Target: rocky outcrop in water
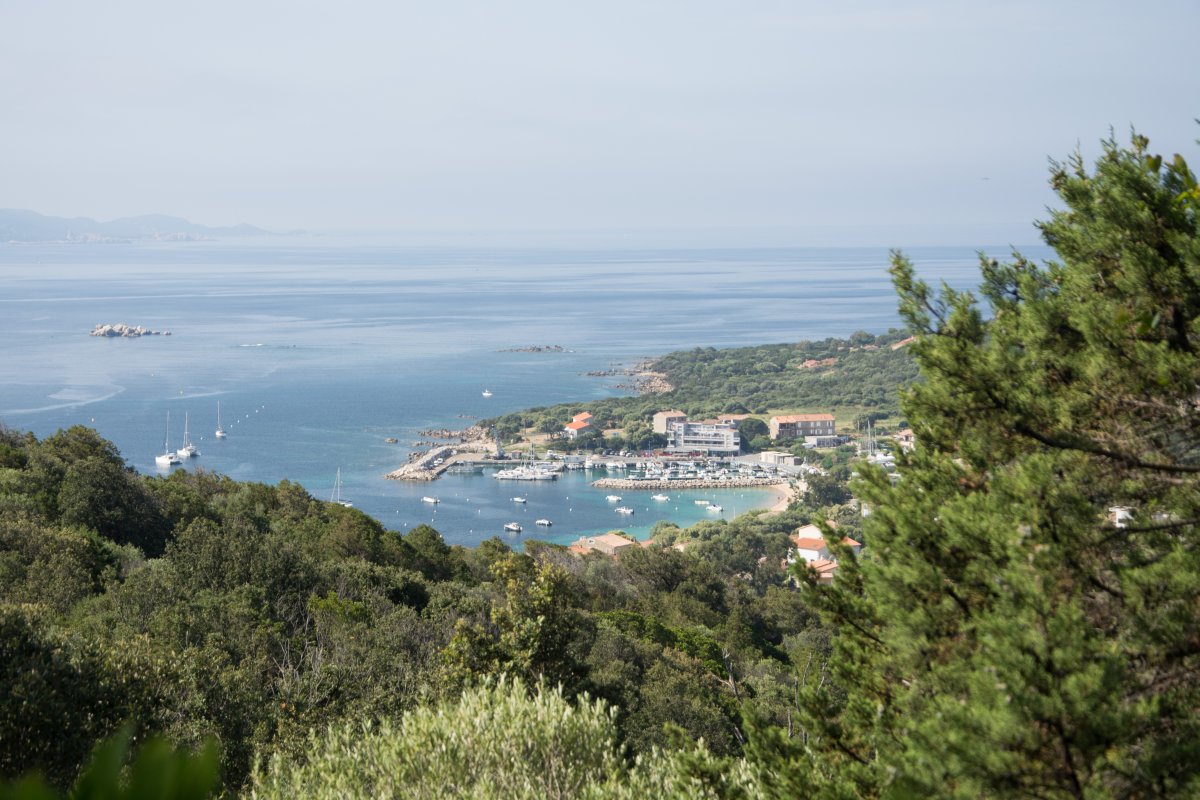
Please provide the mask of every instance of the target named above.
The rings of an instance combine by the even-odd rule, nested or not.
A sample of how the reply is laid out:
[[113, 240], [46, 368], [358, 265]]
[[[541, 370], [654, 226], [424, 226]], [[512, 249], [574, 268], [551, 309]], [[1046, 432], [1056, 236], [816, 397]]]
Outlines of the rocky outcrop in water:
[[157, 331], [148, 329], [142, 326], [131, 326], [123, 323], [96, 325], [89, 335], [99, 337], [137, 338], [150, 335], [171, 335], [170, 331]]

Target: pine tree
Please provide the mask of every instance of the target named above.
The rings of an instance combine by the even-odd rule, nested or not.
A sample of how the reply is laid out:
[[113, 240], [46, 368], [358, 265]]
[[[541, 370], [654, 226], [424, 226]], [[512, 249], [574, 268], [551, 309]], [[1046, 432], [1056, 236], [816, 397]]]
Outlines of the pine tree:
[[1135, 135], [1127, 148], [1110, 139], [1091, 172], [1078, 154], [1052, 168], [1052, 184], [1065, 206], [1038, 227], [1060, 259], [1040, 266], [1015, 253], [1010, 263], [982, 260], [984, 306], [970, 293], [929, 289], [899, 253], [892, 263], [902, 314], [917, 336], [913, 349], [923, 378], [902, 400], [919, 445], [899, 459], [901, 479], [894, 486], [880, 470], [865, 469], [854, 491], [874, 510], [865, 524], [866, 551], [857, 563], [846, 551], [835, 587], [809, 589], [838, 634], [828, 680], [805, 691], [806, 718], [792, 739], [760, 737], [756, 753], [780, 795], [796, 792], [829, 797], [1175, 797], [1200, 795], [1200, 291], [1200, 190], [1184, 159], [1150, 155], [1146, 138]]

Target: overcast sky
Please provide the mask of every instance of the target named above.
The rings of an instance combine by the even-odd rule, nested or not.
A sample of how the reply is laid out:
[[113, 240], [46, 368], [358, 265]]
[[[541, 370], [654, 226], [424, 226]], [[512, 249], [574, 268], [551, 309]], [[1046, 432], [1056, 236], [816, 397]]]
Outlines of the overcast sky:
[[731, 243], [850, 244], [1003, 244], [1035, 241], [1030, 223], [1054, 200], [1046, 188], [1047, 157], [1064, 158], [1078, 143], [1090, 157], [1111, 127], [1126, 142], [1131, 124], [1150, 137], [1157, 151], [1181, 152], [1200, 168], [1200, 71], [1196, 64], [1200, 2], [850, 1], [694, 0], [338, 2], [52, 2], [4, 2], [0, 18], [0, 206], [105, 219], [154, 211], [213, 225], [247, 222], [271, 228], [526, 231], [661, 230], [723, 234]]

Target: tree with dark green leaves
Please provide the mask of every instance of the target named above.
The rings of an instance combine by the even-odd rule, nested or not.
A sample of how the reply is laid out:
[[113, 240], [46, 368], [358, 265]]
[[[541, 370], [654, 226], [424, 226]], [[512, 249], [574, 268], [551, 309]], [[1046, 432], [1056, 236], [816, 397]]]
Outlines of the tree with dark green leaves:
[[827, 679], [806, 681], [806, 716], [791, 737], [760, 735], [756, 752], [780, 797], [1179, 797], [1200, 795], [1200, 419], [1200, 190], [1184, 159], [1152, 156], [1146, 139], [1135, 135], [1129, 148], [1108, 140], [1093, 170], [1077, 155], [1052, 169], [1052, 183], [1064, 205], [1039, 227], [1059, 259], [1039, 266], [1017, 254], [1007, 263], [983, 260], [982, 306], [971, 293], [929, 290], [899, 254], [892, 264], [903, 315], [918, 338], [912, 349], [923, 377], [902, 400], [918, 446], [898, 459], [901, 479], [894, 484], [881, 470], [864, 468], [855, 492], [872, 508], [863, 530], [868, 550], [859, 562], [840, 547], [841, 567], [833, 588], [810, 588], [827, 621], [837, 628]]

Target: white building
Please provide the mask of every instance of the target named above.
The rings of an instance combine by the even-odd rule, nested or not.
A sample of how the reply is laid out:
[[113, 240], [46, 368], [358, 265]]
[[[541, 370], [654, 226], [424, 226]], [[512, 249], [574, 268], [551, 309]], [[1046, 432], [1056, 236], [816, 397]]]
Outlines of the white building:
[[667, 425], [666, 434], [668, 441], [667, 450], [680, 453], [700, 452], [712, 455], [737, 455], [740, 451], [740, 437], [736, 424], [716, 422], [700, 422], [672, 421]]

